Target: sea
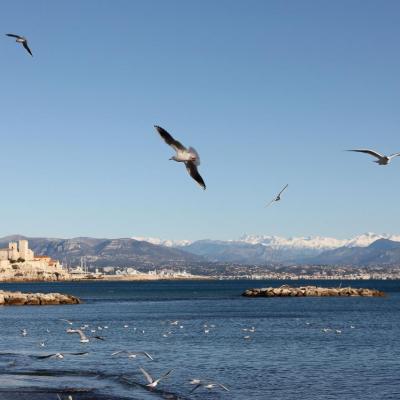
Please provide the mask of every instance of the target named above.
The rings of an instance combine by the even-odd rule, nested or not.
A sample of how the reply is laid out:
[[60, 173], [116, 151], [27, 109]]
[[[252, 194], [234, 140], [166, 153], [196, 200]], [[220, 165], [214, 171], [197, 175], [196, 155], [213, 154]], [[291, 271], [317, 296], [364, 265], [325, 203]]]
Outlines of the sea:
[[[30, 292], [60, 292], [77, 296], [84, 302], [79, 305], [49, 306], [13, 306], [0, 308], [0, 400], [18, 400], [159, 399], [270, 399], [277, 400], [308, 399], [375, 400], [400, 399], [400, 281], [238, 281], [80, 282], [0, 284], [0, 289]], [[387, 292], [385, 297], [369, 298], [355, 297], [245, 298], [240, 295], [246, 288], [277, 286], [288, 283], [292, 285], [345, 286], [374, 288]], [[141, 367], [155, 378], [172, 371], [155, 389], [148, 388]], [[89, 338], [89, 343], [80, 343], [78, 334], [68, 334], [65, 330], [81, 328]], [[112, 354], [117, 351], [148, 352], [153, 360], [140, 354], [129, 358], [128, 353]], [[57, 353], [63, 353], [65, 358], [45, 357]], [[224, 385], [210, 388], [204, 387], [210, 382]], [[204, 385], [198, 386], [190, 382], [198, 378]], [[69, 353], [88, 353], [81, 356]], [[103, 340], [93, 338], [99, 335]]]

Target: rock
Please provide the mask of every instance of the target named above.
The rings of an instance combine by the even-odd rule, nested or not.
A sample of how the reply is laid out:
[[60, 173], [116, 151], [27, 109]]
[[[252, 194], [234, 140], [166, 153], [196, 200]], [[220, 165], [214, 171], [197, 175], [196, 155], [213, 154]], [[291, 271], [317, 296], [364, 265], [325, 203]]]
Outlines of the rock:
[[349, 287], [343, 288], [328, 288], [312, 286], [292, 287], [285, 285], [277, 288], [248, 289], [241, 295], [248, 297], [282, 297], [319, 296], [323, 297], [332, 296], [351, 296], [380, 297], [385, 296], [384, 292], [373, 289], [361, 288], [353, 288]]
[[32, 293], [10, 292], [0, 291], [0, 305], [50, 305], [73, 304], [80, 304], [81, 302], [78, 298], [70, 295], [55, 293], [44, 294], [42, 293]]

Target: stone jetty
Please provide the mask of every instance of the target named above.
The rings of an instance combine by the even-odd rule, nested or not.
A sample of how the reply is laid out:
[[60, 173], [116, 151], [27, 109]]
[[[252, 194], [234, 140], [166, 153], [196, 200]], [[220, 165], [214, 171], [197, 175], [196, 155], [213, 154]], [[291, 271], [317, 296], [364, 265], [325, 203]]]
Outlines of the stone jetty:
[[374, 289], [362, 288], [341, 287], [337, 288], [330, 288], [311, 286], [292, 287], [287, 285], [284, 285], [279, 287], [257, 288], [247, 290], [241, 295], [247, 297], [300, 297], [311, 296], [315, 297], [336, 296], [341, 296], [345, 297], [352, 296], [377, 297], [381, 297], [385, 295], [385, 293]]
[[71, 295], [56, 293], [32, 293], [14, 292], [4, 291], [0, 290], [0, 306], [2, 305], [6, 306], [11, 305], [54, 305], [75, 304], [79, 304], [82, 302], [78, 298]]

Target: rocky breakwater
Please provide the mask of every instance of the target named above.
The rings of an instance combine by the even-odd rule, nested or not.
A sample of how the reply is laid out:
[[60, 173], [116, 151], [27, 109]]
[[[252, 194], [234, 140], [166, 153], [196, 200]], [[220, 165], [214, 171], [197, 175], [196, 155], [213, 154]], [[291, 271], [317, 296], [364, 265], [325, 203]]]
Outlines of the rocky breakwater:
[[7, 306], [10, 305], [54, 305], [75, 304], [79, 304], [82, 302], [78, 298], [71, 295], [56, 293], [30, 293], [2, 291], [0, 291], [0, 306], [3, 305]]
[[381, 297], [385, 295], [385, 293], [374, 289], [362, 288], [341, 287], [337, 288], [330, 288], [311, 286], [292, 287], [287, 285], [276, 288], [271, 287], [265, 288], [255, 288], [246, 290], [242, 295], [246, 297], [302, 297], [311, 296], [315, 297], [338, 296], [346, 297], [353, 296], [376, 297]]

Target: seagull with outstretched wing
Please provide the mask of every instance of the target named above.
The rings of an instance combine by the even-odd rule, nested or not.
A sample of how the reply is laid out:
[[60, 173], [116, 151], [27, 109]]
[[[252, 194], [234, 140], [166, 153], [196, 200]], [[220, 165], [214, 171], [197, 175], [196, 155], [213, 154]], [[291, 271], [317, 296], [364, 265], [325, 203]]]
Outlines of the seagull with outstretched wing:
[[189, 174], [204, 190], [207, 188], [203, 179], [199, 173], [197, 168], [200, 164], [200, 159], [199, 155], [195, 149], [191, 147], [187, 148], [178, 141], [173, 138], [166, 130], [159, 126], [155, 126], [155, 128], [163, 140], [176, 151], [176, 155], [169, 159], [178, 162], [182, 162], [184, 163]]
[[383, 155], [373, 150], [367, 149], [352, 149], [347, 151], [358, 152], [368, 154], [378, 159], [373, 162], [380, 164], [378, 165], [388, 165], [391, 161], [394, 158], [400, 156], [400, 151], [399, 153], [395, 153], [388, 156], [387, 155]]
[[79, 352], [75, 353], [71, 352], [67, 353], [63, 353], [57, 352], [59, 353], [54, 353], [46, 355], [34, 356], [32, 356], [38, 359], [46, 359], [51, 358], [64, 359], [65, 355], [78, 356], [88, 355], [88, 352]]
[[28, 45], [28, 42], [26, 38], [22, 36], [14, 34], [6, 34], [6, 36], [16, 38], [16, 42], [22, 44], [22, 45], [31, 56], [33, 56], [33, 55]]
[[135, 358], [140, 355], [142, 355], [146, 357], [151, 360], [153, 360], [153, 358], [150, 354], [145, 351], [141, 351], [135, 352], [125, 350], [121, 350], [112, 353], [111, 356], [121, 355], [123, 354], [127, 354], [128, 358]]
[[150, 388], [155, 388], [161, 380], [166, 378], [170, 375], [173, 370], [173, 369], [170, 370], [157, 379], [155, 379], [145, 370], [141, 366], [140, 370], [146, 379], [148, 383], [148, 384], [145, 385]]
[[271, 205], [272, 203], [277, 202], [281, 200], [281, 196], [284, 191], [285, 191], [288, 186], [288, 184], [286, 184], [282, 190], [274, 197], [274, 199], [269, 202], [266, 206], [267, 207]]
[[201, 387], [203, 387], [206, 389], [211, 390], [218, 387], [224, 390], [225, 391], [229, 391], [229, 389], [227, 387], [220, 383], [213, 381], [203, 381], [199, 379], [192, 379], [190, 382], [190, 384], [195, 385], [193, 389], [189, 392], [192, 393], [196, 390]]

